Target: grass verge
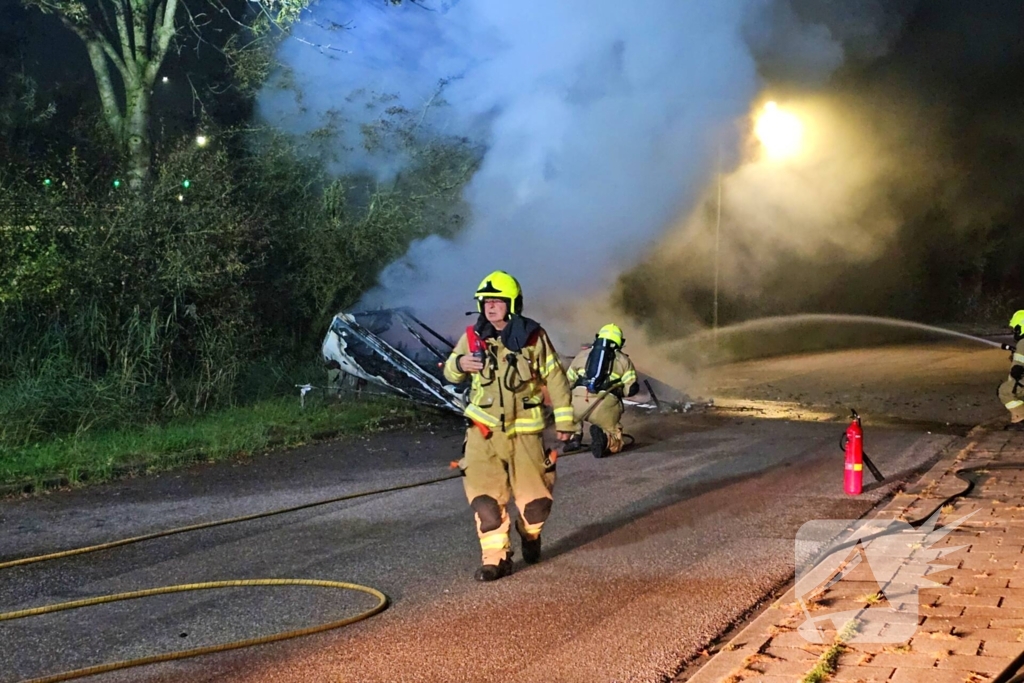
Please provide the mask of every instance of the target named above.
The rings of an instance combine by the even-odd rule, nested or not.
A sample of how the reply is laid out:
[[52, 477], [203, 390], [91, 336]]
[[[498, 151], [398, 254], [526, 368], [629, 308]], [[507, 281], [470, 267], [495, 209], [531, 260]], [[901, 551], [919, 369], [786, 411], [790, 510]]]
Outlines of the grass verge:
[[296, 397], [282, 397], [163, 424], [56, 438], [20, 447], [0, 449], [0, 493], [37, 490], [41, 488], [104, 481], [132, 474], [164, 470], [200, 462], [211, 462], [250, 455], [275, 447], [291, 447], [344, 434], [379, 431], [412, 424], [428, 414], [412, 404], [388, 398], [367, 398], [337, 402], [309, 401], [303, 409]]

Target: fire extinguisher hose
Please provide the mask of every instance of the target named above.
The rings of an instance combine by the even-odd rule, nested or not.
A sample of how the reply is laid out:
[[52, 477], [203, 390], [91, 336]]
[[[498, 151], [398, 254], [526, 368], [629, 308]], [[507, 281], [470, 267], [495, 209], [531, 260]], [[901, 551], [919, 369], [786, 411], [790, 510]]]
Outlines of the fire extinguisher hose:
[[[868, 469], [877, 482], [882, 482], [885, 477], [873, 462], [871, 461], [866, 452], [861, 452], [862, 459], [863, 463]], [[848, 440], [845, 433], [840, 436], [840, 450], [845, 452]]]

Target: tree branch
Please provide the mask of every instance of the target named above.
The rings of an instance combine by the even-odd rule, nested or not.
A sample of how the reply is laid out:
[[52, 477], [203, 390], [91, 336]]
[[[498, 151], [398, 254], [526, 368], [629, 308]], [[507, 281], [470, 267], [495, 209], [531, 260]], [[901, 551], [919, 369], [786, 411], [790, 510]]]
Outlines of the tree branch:
[[[80, 25], [67, 16], [60, 14], [60, 20], [81, 39], [86, 46], [93, 45], [102, 51], [114, 64], [123, 77], [127, 78], [129, 74], [125, 62], [103, 34], [97, 32], [89, 26]], [[109, 75], [105, 62], [103, 62], [104, 71]], [[94, 72], [97, 67], [93, 64]]]
[[97, 2], [96, 4], [97, 12], [101, 20], [97, 20], [97, 23], [102, 23], [102, 32], [106, 34], [108, 33], [113, 36], [117, 34], [116, 23], [112, 19], [105, 2]]
[[134, 41], [135, 61], [145, 65], [151, 57], [149, 50], [150, 43], [147, 24], [149, 20], [149, 0], [126, 0], [131, 14], [132, 33]]
[[87, 50], [97, 83], [104, 115], [109, 125], [113, 131], [118, 132], [123, 129], [123, 120], [113, 83], [111, 79], [107, 62], [107, 56], [100, 42], [101, 39], [84, 39]]
[[163, 14], [160, 23], [155, 27], [153, 40], [154, 46], [150, 62], [147, 66], [146, 75], [148, 82], [152, 83], [155, 79], [163, 60], [167, 53], [170, 44], [175, 34], [175, 17], [179, 0], [164, 0], [163, 5]]
[[128, 32], [124, 6], [119, 2], [114, 2], [114, 12], [119, 36], [123, 54], [127, 57], [133, 54], [132, 50], [131, 41]]

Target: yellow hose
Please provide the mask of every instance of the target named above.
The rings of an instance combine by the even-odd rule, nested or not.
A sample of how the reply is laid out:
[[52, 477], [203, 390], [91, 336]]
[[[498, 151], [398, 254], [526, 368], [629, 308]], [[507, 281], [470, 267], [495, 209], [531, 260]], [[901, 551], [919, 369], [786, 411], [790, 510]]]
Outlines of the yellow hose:
[[[0, 613], [0, 621], [7, 621], [107, 603], [180, 592], [223, 588], [297, 585], [359, 591], [375, 597], [378, 601], [375, 606], [358, 614], [340, 620], [265, 636], [98, 665], [29, 680], [24, 683], [55, 683], [138, 666], [187, 658], [294, 638], [342, 627], [368, 618], [384, 610], [389, 605], [387, 596], [374, 588], [352, 583], [321, 580], [280, 578], [276, 579], [247, 579], [174, 585], [108, 595], [20, 610]], [[345, 495], [295, 506], [265, 512], [185, 526], [105, 543], [14, 560], [0, 563], [0, 570], [25, 565], [109, 549], [186, 532], [269, 517], [364, 497], [414, 488], [457, 478], [461, 475], [449, 475], [428, 480]]]
[[28, 680], [24, 683], [56, 683], [138, 666], [183, 659], [211, 653], [221, 652], [295, 638], [345, 626], [363, 620], [384, 610], [388, 605], [388, 598], [381, 592], [371, 587], [352, 583], [306, 579], [248, 579], [175, 585], [108, 595], [4, 613], [0, 613], [0, 621], [17, 619], [100, 604], [172, 593], [222, 588], [266, 586], [301, 585], [360, 591], [376, 597], [378, 602], [375, 606], [358, 614], [336, 621], [259, 637], [138, 658], [106, 663]]
[[[103, 664], [28, 680], [23, 683], [56, 683], [133, 667], [188, 658], [295, 638], [341, 627], [366, 619], [386, 609], [389, 603], [387, 596], [374, 588], [358, 584], [323, 580], [282, 578], [278, 579], [248, 579], [175, 585], [107, 595], [27, 609], [0, 613], [0, 621], [7, 621], [107, 603], [172, 593], [223, 588], [297, 585], [359, 591], [374, 596], [379, 601], [375, 606], [358, 614], [336, 621], [260, 637]], [[100, 551], [178, 534], [269, 517], [360, 498], [424, 486], [460, 478], [460, 473], [427, 480], [340, 496], [290, 507], [174, 528], [99, 544], [13, 560], [0, 563], [0, 570]]]
[[190, 525], [90, 546], [72, 549], [31, 557], [22, 558], [0, 563], [0, 570], [18, 566], [57, 559], [104, 550], [177, 534], [274, 516], [359, 498], [423, 486], [456, 478], [461, 475], [449, 475], [444, 477], [379, 489], [355, 493], [295, 506], [242, 516]]

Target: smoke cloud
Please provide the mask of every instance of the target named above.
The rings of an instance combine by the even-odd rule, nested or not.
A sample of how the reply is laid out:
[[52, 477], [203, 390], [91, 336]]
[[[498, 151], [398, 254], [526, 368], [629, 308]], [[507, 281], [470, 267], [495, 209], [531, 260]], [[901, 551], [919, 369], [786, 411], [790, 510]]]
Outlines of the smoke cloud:
[[[959, 95], [944, 91], [940, 72], [966, 73], [950, 62], [958, 47], [936, 41], [965, 19], [955, 2], [920, 3], [916, 0], [725, 0], [709, 3], [650, 0], [639, 2], [428, 0], [394, 7], [380, 0], [322, 0], [280, 55], [295, 92], [267, 90], [260, 102], [265, 118], [310, 131], [329, 117], [341, 123], [340, 170], [368, 170], [387, 182], [406, 162], [401, 156], [364, 150], [359, 129], [395, 105], [415, 113], [421, 132], [468, 137], [485, 149], [481, 166], [465, 190], [470, 222], [456, 239], [423, 239], [381, 275], [380, 286], [365, 297], [363, 306], [411, 305], [432, 322], [449, 327], [462, 320], [474, 286], [490, 270], [507, 269], [523, 282], [528, 310], [548, 324], [578, 330], [572, 342], [588, 337], [597, 321], [624, 311], [658, 332], [677, 333], [710, 323], [717, 167], [723, 168], [720, 267], [723, 320], [802, 310], [902, 313], [919, 310], [921, 277], [943, 266], [919, 257], [930, 211], [946, 211], [945, 221], [968, 235], [980, 219], [990, 221], [997, 203], [1011, 213], [1015, 202], [969, 192], [947, 110]], [[801, 157], [782, 164], [764, 159], [750, 135], [751, 115], [771, 96], [807, 123]], [[943, 27], [930, 36], [921, 25]], [[995, 55], [967, 55], [979, 63]]]
[[[367, 296], [364, 305], [412, 305], [433, 319], [463, 313], [479, 280], [491, 270], [506, 269], [522, 281], [530, 310], [604, 292], [680, 214], [689, 208], [713, 170], [716, 143], [730, 145], [728, 125], [746, 112], [759, 87], [754, 60], [745, 41], [744, 22], [755, 3], [743, 1], [704, 3], [652, 0], [641, 3], [531, 0], [513, 3], [478, 0], [392, 7], [363, 0], [326, 0], [317, 7], [318, 25], [307, 25], [299, 38], [323, 45], [335, 34], [345, 52], [329, 62], [301, 42], [291, 41], [282, 55], [302, 95], [299, 105], [289, 93], [268, 92], [261, 105], [265, 117], [312, 130], [326, 112], [334, 112], [343, 122], [360, 123], [378, 114], [372, 98], [397, 94], [396, 102], [414, 111], [422, 111], [444, 78], [443, 106], [426, 110], [423, 124], [441, 133], [471, 136], [487, 146], [482, 165], [464, 193], [472, 212], [469, 227], [455, 240], [432, 238], [421, 241], [381, 276], [381, 287]], [[346, 164], [373, 168], [383, 179], [395, 171], [392, 159], [381, 163], [360, 151], [357, 139], [346, 139]], [[342, 33], [323, 30], [320, 26], [351, 23]]]
[[[762, 72], [774, 74], [765, 91], [806, 123], [805, 139], [799, 156], [780, 162], [763, 158], [755, 142], [745, 149], [744, 160], [723, 177], [721, 230], [719, 236], [719, 320], [726, 323], [760, 316], [802, 312], [865, 313], [943, 322], [956, 320], [1001, 322], [1021, 296], [1019, 254], [1024, 245], [1018, 225], [1024, 214], [1024, 192], [1013, 172], [1024, 160], [1024, 115], [1019, 98], [1024, 51], [1011, 28], [1024, 18], [1024, 6], [1002, 1], [971, 9], [958, 2], [939, 1], [906, 7], [869, 41], [863, 31], [805, 50], [773, 40], [754, 46]], [[709, 324], [712, 320], [717, 196], [713, 185], [696, 205], [619, 284], [618, 302], [662, 337], [682, 335]], [[822, 65], [842, 47], [844, 66], [825, 83], [811, 71], [780, 67], [772, 58], [787, 51], [822, 55]], [[781, 36], [789, 34], [798, 3], [773, 6]], [[807, 35], [840, 35], [810, 29]], [[836, 11], [858, 3], [836, 3]]]

